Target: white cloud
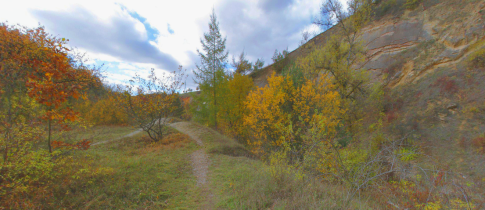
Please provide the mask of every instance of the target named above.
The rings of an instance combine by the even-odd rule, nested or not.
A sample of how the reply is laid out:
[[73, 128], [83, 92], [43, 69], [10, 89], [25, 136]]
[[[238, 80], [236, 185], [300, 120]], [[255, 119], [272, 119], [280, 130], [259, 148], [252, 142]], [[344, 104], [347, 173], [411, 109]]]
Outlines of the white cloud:
[[[231, 55], [237, 55], [244, 49], [251, 60], [255, 60], [260, 57], [264, 57], [267, 65], [271, 63], [270, 59], [275, 49], [281, 50], [287, 47], [292, 50], [297, 47], [303, 30], [314, 30], [311, 25], [311, 17], [318, 13], [322, 0], [209, 0], [205, 1], [197, 0], [163, 0], [159, 1], [137, 0], [124, 0], [92, 1], [88, 0], [66, 1], [21, 1], [11, 1], [0, 8], [0, 22], [9, 21], [9, 24], [19, 24], [30, 27], [35, 27], [40, 20], [45, 20], [39, 24], [46, 24], [46, 30], [55, 35], [64, 37], [71, 33], [71, 43], [78, 43], [79, 50], [86, 51], [91, 63], [105, 62], [110, 64], [118, 63], [108, 67], [107, 81], [117, 83], [121, 82], [132, 76], [137, 72], [141, 75], [147, 75], [151, 68], [163, 69], [156, 72], [158, 73], [176, 70], [176, 65], [171, 64], [163, 65], [165, 61], [179, 64], [190, 70], [194, 68], [194, 64], [199, 61], [195, 52], [200, 47], [200, 39], [208, 29], [209, 16], [214, 6], [220, 22], [221, 33], [228, 38], [227, 47]], [[84, 26], [78, 25], [62, 25], [63, 21], [84, 20], [97, 21]], [[110, 31], [118, 28], [114, 24], [125, 24], [123, 29], [133, 29], [127, 37], [112, 37], [118, 34], [122, 34], [129, 31]], [[144, 24], [148, 24], [159, 32], [155, 40], [148, 40], [149, 36]], [[144, 42], [143, 47], [138, 47], [131, 43], [115, 43], [123, 40]], [[132, 16], [133, 12], [146, 19], [144, 23]], [[150, 46], [160, 52], [146, 51]], [[48, 23], [46, 21], [53, 17], [57, 18]], [[87, 28], [90, 24], [98, 28]], [[103, 50], [106, 46], [111, 49]], [[157, 52], [161, 55], [152, 55]], [[90, 15], [94, 17], [85, 17]]]
[[133, 70], [137, 69], [136, 67], [130, 64], [126, 63], [121, 63], [116, 67], [119, 67], [117, 68], [121, 70], [126, 69]]

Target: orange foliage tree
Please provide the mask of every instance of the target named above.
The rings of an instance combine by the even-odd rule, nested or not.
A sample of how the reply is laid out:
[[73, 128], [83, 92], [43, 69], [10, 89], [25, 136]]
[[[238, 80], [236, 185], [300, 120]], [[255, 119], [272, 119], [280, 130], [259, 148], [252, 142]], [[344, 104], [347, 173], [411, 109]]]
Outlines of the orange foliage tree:
[[[18, 116], [20, 109], [25, 108], [25, 104], [34, 102], [18, 101], [19, 98], [25, 98], [26, 95], [37, 103], [36, 106], [42, 110], [43, 119], [48, 122], [48, 137], [47, 142], [50, 153], [51, 151], [51, 125], [53, 120], [63, 125], [68, 121], [74, 121], [78, 115], [66, 102], [71, 98], [77, 99], [81, 96], [83, 90], [95, 77], [91, 70], [74, 65], [75, 59], [68, 55], [69, 50], [65, 46], [68, 40], [55, 37], [50, 35], [41, 27], [35, 29], [17, 28], [12, 27], [2, 24], [0, 27], [1, 39], [0, 43], [2, 54], [2, 58], [1, 70], [2, 78], [1, 85], [3, 90], [2, 97], [8, 115], [5, 119], [10, 123], [3, 122], [8, 133], [11, 128], [6, 128], [13, 125], [14, 114]], [[17, 99], [17, 103], [13, 103], [13, 99]], [[11, 111], [15, 106], [17, 111]], [[12, 137], [6, 137], [7, 140]]]
[[[52, 198], [55, 190], [54, 183], [62, 182], [66, 186], [73, 181], [72, 177], [82, 168], [89, 173], [84, 162], [77, 160], [71, 156], [61, 155], [61, 151], [52, 151], [50, 140], [51, 122], [59, 122], [65, 126], [70, 120], [76, 120], [77, 115], [70, 106], [69, 102], [81, 96], [86, 86], [92, 81], [96, 79], [93, 71], [78, 63], [75, 57], [64, 46], [67, 40], [54, 37], [46, 33], [43, 27], [31, 29], [0, 24], [0, 150], [3, 154], [3, 162], [0, 166], [0, 208], [13, 209], [25, 209], [42, 208], [43, 204], [48, 204], [48, 199]], [[37, 144], [45, 138], [45, 123], [49, 124], [48, 145], [49, 151], [38, 148]], [[90, 143], [85, 141], [70, 145], [58, 141], [59, 146], [67, 146], [79, 149], [87, 149]]]
[[8, 161], [11, 150], [11, 146], [15, 145], [15, 140], [20, 138], [25, 131], [23, 126], [26, 121], [24, 116], [30, 114], [30, 111], [36, 108], [36, 104], [31, 102], [31, 99], [25, 94], [27, 90], [25, 86], [27, 75], [34, 67], [33, 63], [27, 62], [33, 55], [33, 51], [37, 48], [34, 42], [30, 40], [28, 36], [24, 35], [21, 30], [2, 24], [0, 26], [0, 50], [1, 54], [0, 59], [0, 120], [2, 145], [2, 149], [4, 162]]
[[41, 43], [40, 49], [38, 49], [39, 60], [29, 60], [35, 64], [34, 72], [29, 73], [26, 85], [28, 88], [28, 95], [44, 106], [45, 113], [43, 118], [47, 120], [48, 124], [48, 146], [50, 153], [52, 149], [50, 145], [51, 141], [52, 122], [55, 121], [61, 125], [65, 125], [66, 121], [75, 121], [78, 115], [66, 102], [71, 98], [78, 99], [82, 94], [82, 92], [94, 77], [90, 70], [74, 68], [72, 58], [68, 56], [69, 49], [65, 47], [68, 40], [54, 37], [46, 33], [42, 27], [30, 34], [36, 43]]

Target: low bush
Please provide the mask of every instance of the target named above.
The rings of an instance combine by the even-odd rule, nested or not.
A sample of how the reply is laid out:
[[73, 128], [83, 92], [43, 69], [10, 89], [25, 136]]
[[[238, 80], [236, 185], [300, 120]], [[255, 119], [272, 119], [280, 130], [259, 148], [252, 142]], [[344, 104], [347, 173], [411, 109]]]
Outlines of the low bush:
[[124, 125], [128, 124], [128, 117], [124, 110], [120, 109], [118, 102], [116, 102], [114, 96], [107, 96], [107, 97], [94, 101], [86, 100], [78, 105], [77, 104], [77, 109], [81, 114], [84, 119], [88, 122], [94, 125]]
[[45, 150], [39, 150], [31, 152], [20, 151], [24, 154], [0, 166], [0, 209], [4, 208], [9, 209], [47, 209], [51, 207], [54, 201], [67, 195], [78, 188], [93, 184], [93, 181], [104, 176], [112, 173], [114, 169], [94, 167], [93, 160], [83, 155], [67, 155], [61, 150], [57, 150], [51, 153]]
[[404, 5], [406, 9], [414, 10], [415, 9], [418, 7], [422, 0], [406, 0], [406, 3]]
[[485, 137], [483, 136], [479, 136], [481, 137], [474, 138], [472, 141], [472, 143], [479, 152], [484, 153], [485, 153]]
[[273, 67], [276, 72], [281, 73], [283, 70], [288, 64], [289, 60], [287, 57], [289, 53], [290, 52], [287, 49], [280, 52], [279, 53], [276, 49], [272, 58], [273, 62]]
[[387, 15], [400, 16], [403, 12], [402, 5], [403, 7], [404, 1], [405, 0], [380, 0], [382, 1], [378, 1], [376, 8], [374, 8], [374, 14], [376, 19], [378, 20]]
[[480, 68], [485, 69], [485, 48], [483, 48], [471, 54], [468, 60], [468, 64], [469, 68], [476, 68], [474, 69]]
[[457, 92], [458, 92], [458, 86], [455, 80], [452, 79], [447, 76], [444, 76], [439, 78], [430, 86], [435, 87], [439, 87], [440, 89], [440, 93], [443, 94], [448, 94], [446, 93], [453, 94]]

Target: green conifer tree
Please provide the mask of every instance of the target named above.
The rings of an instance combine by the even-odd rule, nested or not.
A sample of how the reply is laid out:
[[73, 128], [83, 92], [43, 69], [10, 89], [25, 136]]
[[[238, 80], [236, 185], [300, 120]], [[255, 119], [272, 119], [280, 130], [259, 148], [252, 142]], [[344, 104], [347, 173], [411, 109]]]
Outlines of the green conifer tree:
[[207, 107], [199, 110], [205, 110], [209, 111], [209, 123], [217, 127], [218, 98], [221, 98], [220, 93], [221, 83], [223, 83], [226, 78], [224, 68], [227, 61], [228, 53], [225, 46], [226, 38], [222, 38], [219, 28], [219, 24], [216, 17], [214, 8], [210, 17], [209, 32], [204, 34], [203, 40], [201, 38], [202, 50], [197, 50], [202, 63], [196, 65], [196, 69], [194, 72], [195, 76], [195, 80], [202, 92], [201, 97], [206, 97], [207, 103], [199, 105]]

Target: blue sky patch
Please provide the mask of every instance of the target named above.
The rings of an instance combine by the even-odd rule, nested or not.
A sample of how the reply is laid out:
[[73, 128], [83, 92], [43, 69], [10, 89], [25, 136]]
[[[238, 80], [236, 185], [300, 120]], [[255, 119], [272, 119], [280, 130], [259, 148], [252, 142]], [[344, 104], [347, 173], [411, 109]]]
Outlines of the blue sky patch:
[[124, 6], [125, 5], [118, 4], [121, 8], [123, 10], [128, 12], [130, 16], [140, 21], [144, 26], [147, 32], [148, 40], [151, 41], [155, 41], [158, 35], [159, 35], [159, 31], [155, 28], [154, 28], [146, 21], [147, 19], [137, 13], [138, 12], [131, 11]]
[[167, 24], [167, 30], [170, 34], [174, 34], [174, 30], [171, 28], [170, 24]]

